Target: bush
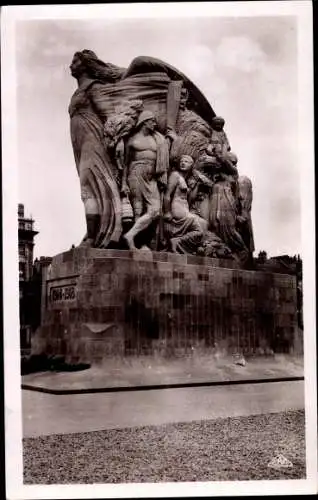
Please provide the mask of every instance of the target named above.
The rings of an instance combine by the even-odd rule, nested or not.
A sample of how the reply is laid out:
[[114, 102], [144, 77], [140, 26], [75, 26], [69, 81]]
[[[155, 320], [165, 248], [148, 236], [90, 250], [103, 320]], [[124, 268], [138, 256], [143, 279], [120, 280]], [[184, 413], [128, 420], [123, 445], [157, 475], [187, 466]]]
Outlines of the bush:
[[32, 373], [47, 371], [68, 371], [66, 372], [84, 370], [90, 368], [90, 364], [86, 363], [65, 363], [65, 356], [48, 356], [44, 354], [38, 354], [40, 355], [21, 356], [21, 375], [24, 375]]

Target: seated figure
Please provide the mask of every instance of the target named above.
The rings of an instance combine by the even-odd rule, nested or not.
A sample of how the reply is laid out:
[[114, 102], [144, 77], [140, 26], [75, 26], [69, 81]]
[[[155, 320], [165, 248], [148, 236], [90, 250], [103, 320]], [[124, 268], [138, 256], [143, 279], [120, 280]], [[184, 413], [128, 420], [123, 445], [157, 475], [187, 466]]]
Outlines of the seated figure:
[[182, 155], [176, 170], [172, 171], [169, 177], [167, 189], [164, 196], [163, 206], [164, 216], [164, 226], [165, 234], [170, 242], [170, 248], [173, 252], [182, 253], [190, 253], [195, 254], [202, 243], [204, 235], [207, 229], [207, 222], [201, 217], [194, 213], [190, 212], [188, 197], [189, 193], [189, 189], [187, 181], [192, 175], [194, 163], [193, 158], [187, 155]]

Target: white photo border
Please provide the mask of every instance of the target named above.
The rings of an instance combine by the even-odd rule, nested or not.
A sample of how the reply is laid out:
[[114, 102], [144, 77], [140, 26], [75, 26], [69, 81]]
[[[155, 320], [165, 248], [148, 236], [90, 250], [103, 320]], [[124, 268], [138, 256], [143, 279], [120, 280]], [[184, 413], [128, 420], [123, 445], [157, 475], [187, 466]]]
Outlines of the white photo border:
[[[3, 264], [4, 300], [5, 435], [7, 496], [10, 500], [21, 499], [96, 498], [218, 496], [228, 495], [245, 496], [262, 494], [273, 495], [311, 493], [317, 492], [317, 453], [316, 360], [315, 285], [315, 215], [313, 84], [313, 52], [312, 1], [301, 1], [253, 2], [163, 3], [125, 4], [124, 8], [120, 4], [33, 6], [21, 6], [3, 7], [1, 19], [2, 98], [3, 190]], [[19, 319], [18, 260], [14, 249], [18, 248], [16, 211], [18, 202], [17, 131], [15, 48], [14, 28], [18, 20], [53, 19], [77, 19], [173, 17], [180, 18], [197, 17], [296, 16], [298, 21], [299, 149], [298, 159], [301, 163], [302, 237], [304, 316], [305, 395], [307, 480], [298, 480], [223, 482], [97, 485], [80, 485], [32, 486], [23, 484], [22, 473], [22, 437], [19, 340]]]

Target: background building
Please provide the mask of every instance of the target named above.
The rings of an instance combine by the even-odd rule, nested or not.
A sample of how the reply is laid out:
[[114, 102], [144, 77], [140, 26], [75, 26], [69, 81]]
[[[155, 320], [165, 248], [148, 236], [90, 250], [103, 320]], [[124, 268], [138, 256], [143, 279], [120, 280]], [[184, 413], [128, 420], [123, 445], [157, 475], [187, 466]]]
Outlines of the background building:
[[24, 208], [24, 204], [18, 204], [18, 242], [19, 264], [19, 284], [20, 328], [20, 347], [22, 352], [30, 349], [31, 343], [31, 334], [35, 316], [34, 289], [34, 284], [32, 280], [33, 274], [33, 260], [34, 238], [39, 232], [34, 230], [34, 220], [30, 217], [25, 217]]
[[18, 230], [19, 252], [19, 281], [27, 281], [32, 278], [33, 270], [33, 260], [34, 238], [38, 233], [38, 231], [35, 231], [33, 226], [35, 221], [30, 216], [29, 218], [25, 217], [24, 208], [24, 204], [18, 204]]

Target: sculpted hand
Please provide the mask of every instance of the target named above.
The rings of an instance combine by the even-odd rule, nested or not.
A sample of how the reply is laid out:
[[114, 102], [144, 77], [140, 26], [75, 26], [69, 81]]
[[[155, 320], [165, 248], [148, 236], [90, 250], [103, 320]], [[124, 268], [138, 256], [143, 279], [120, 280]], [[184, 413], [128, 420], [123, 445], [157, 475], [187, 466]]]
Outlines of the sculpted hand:
[[166, 137], [170, 138], [172, 141], [176, 140], [178, 136], [177, 136], [176, 132], [172, 129], [168, 129], [166, 135]]

